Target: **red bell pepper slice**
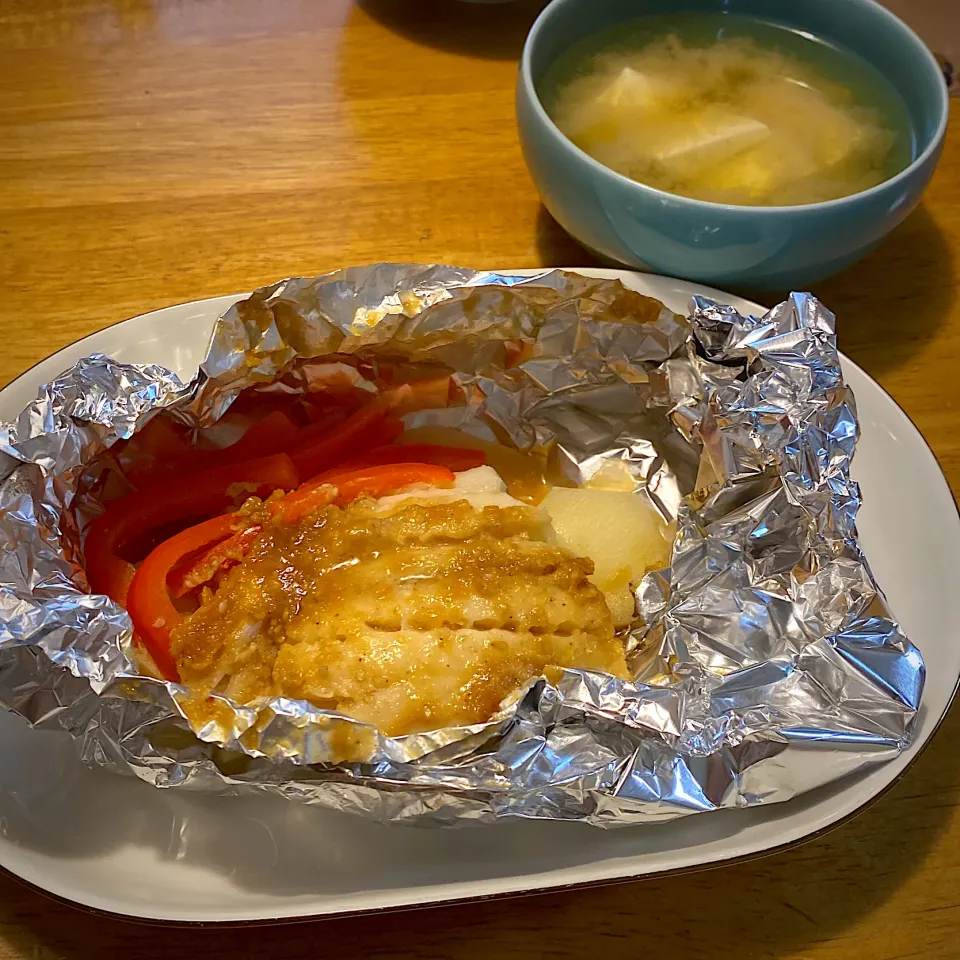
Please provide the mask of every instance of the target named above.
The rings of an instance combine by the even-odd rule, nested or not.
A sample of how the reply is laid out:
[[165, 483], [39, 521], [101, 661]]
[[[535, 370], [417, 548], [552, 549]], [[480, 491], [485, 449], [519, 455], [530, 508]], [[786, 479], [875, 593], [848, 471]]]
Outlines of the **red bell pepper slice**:
[[402, 422], [389, 415], [384, 403], [374, 402], [362, 408], [332, 430], [325, 424], [314, 424], [300, 430], [294, 444], [289, 450], [301, 477], [311, 477], [361, 454], [372, 447], [388, 443], [404, 431]]
[[383, 497], [416, 483], [421, 483], [443, 488], [454, 486], [455, 474], [444, 466], [425, 463], [394, 463], [331, 471], [317, 478], [315, 482], [322, 482], [336, 487], [338, 492], [334, 502], [343, 506], [361, 496]]
[[364, 495], [379, 497], [394, 493], [415, 483], [423, 483], [441, 487], [453, 486], [455, 475], [450, 469], [438, 464], [405, 462], [352, 467], [348, 465], [322, 474], [303, 484], [296, 490], [270, 503], [272, 513], [281, 523], [295, 523], [316, 510], [332, 502], [342, 506]]
[[393, 463], [423, 463], [443, 466], [455, 472], [459, 472], [485, 465], [487, 460], [485, 452], [480, 450], [423, 443], [396, 444], [377, 447], [344, 465], [344, 468]]
[[[187, 565], [172, 574], [167, 582], [174, 597], [179, 598], [211, 580], [220, 571], [242, 561], [263, 528], [254, 523], [217, 542]], [[296, 523], [315, 510], [332, 502], [337, 489], [327, 484], [305, 484], [281, 498], [270, 501], [268, 505], [272, 516], [284, 524]], [[235, 514], [226, 516], [234, 518], [234, 531], [239, 518]]]
[[91, 523], [84, 544], [87, 577], [94, 592], [104, 593], [123, 605], [133, 576], [133, 567], [123, 555], [126, 549], [155, 529], [176, 523], [221, 513], [252, 495], [268, 493], [278, 489], [289, 490], [298, 486], [299, 476], [291, 459], [284, 453], [265, 458], [203, 470], [177, 480], [162, 481], [143, 488], [122, 498], [109, 506], [106, 512]]
[[273, 411], [251, 425], [239, 440], [224, 449], [207, 454], [212, 466], [218, 464], [236, 463], [255, 458], [260, 458], [277, 453], [286, 452], [294, 443], [299, 429], [286, 414], [280, 411]]
[[272, 516], [282, 523], [289, 524], [296, 523], [315, 511], [333, 502], [337, 492], [335, 487], [323, 481], [311, 481], [269, 504]]
[[295, 440], [298, 428], [286, 414], [280, 411], [273, 411], [249, 426], [238, 441], [221, 449], [203, 449], [192, 446], [167, 418], [156, 418], [146, 425], [136, 439], [153, 428], [143, 445], [137, 443], [133, 461], [125, 470], [126, 478], [135, 486], [142, 487], [163, 478], [260, 458], [287, 450]]
[[168, 582], [174, 597], [181, 598], [194, 589], [210, 581], [217, 573], [241, 562], [247, 554], [262, 529], [259, 525], [253, 524], [233, 534], [205, 551], [183, 571], [174, 573]]
[[163, 542], [148, 554], [132, 579], [126, 601], [126, 607], [134, 626], [137, 637], [150, 654], [161, 673], [168, 680], [179, 681], [179, 673], [170, 648], [170, 634], [183, 618], [171, 599], [168, 578], [176, 567], [192, 554], [228, 537], [233, 533], [238, 521], [237, 516], [226, 514], [188, 528]]

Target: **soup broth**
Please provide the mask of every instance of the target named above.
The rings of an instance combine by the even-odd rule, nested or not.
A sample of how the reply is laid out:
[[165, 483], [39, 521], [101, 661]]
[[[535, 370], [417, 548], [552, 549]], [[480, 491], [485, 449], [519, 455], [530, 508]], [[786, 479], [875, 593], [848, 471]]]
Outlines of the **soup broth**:
[[702, 200], [743, 205], [792, 205], [824, 201], [859, 192], [887, 179], [907, 166], [914, 157], [914, 141], [905, 104], [885, 78], [861, 57], [778, 25], [729, 14], [682, 13], [642, 18], [584, 41], [564, 54], [545, 76], [541, 99], [560, 130], [593, 158], [623, 175], [662, 190]]

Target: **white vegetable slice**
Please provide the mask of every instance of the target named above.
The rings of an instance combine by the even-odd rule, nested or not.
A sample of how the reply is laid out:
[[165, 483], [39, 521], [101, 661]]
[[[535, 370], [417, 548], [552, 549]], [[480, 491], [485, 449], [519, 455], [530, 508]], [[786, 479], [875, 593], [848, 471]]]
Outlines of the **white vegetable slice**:
[[647, 572], [668, 565], [670, 548], [666, 538], [667, 530], [660, 516], [636, 494], [609, 490], [553, 488], [541, 504], [549, 515], [559, 544], [574, 554], [592, 559], [596, 569], [590, 580], [604, 593], [616, 626], [624, 626], [634, 617], [635, 607], [632, 588]]

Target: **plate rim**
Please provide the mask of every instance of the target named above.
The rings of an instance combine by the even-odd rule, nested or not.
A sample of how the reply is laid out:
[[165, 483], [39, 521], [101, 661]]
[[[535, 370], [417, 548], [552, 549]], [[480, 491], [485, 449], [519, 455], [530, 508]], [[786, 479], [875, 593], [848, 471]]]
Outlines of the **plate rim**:
[[[872, 807], [891, 791], [913, 767], [936, 737], [960, 693], [959, 674], [947, 699], [928, 736], [920, 745], [911, 745], [909, 756], [901, 770], [889, 781], [853, 809], [811, 832], [779, 844], [706, 862], [662, 869], [644, 873], [563, 883], [547, 883], [530, 888], [342, 910], [326, 913], [304, 913], [253, 918], [193, 919], [153, 917], [117, 911], [83, 902], [53, 891], [25, 878], [0, 862], [0, 874], [10, 878], [48, 899], [95, 916], [125, 921], [148, 927], [229, 928], [260, 927], [369, 916], [478, 903], [493, 900], [529, 897], [678, 876], [746, 863], [776, 855], [816, 840], [842, 827]], [[550, 267], [490, 270], [483, 272], [535, 277], [558, 269], [598, 278], [622, 280], [624, 276], [652, 277], [694, 287], [703, 295], [713, 295], [723, 303], [732, 299], [761, 310], [767, 309], [757, 302], [721, 289], [681, 278], [626, 269], [584, 266], [580, 267]], [[233, 298], [235, 302], [251, 295], [247, 292], [181, 301], [115, 321], [70, 342], [32, 364], [0, 388], [0, 396], [46, 362], [114, 328], [172, 309], [193, 307]], [[915, 422], [898, 401], [858, 364], [843, 353], [839, 353], [842, 362], [867, 380], [892, 404], [914, 431], [948, 494], [957, 521], [960, 525], [960, 508], [937, 456]]]

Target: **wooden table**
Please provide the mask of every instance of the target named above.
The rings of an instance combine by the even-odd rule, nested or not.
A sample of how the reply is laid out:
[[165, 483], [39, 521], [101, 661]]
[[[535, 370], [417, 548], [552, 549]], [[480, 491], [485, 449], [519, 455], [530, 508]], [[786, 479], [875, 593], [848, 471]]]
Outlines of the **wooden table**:
[[[116, 320], [177, 302], [251, 288], [287, 275], [317, 273], [345, 264], [382, 260], [436, 261], [483, 267], [586, 264], [591, 258], [545, 214], [524, 168], [513, 124], [513, 88], [518, 54], [537, 3], [478, 8], [441, 0], [0, 0], [0, 381], [6, 381], [59, 347]], [[858, 819], [824, 838], [770, 859], [696, 875], [426, 912], [250, 931], [149, 929], [83, 915], [0, 878], [0, 958], [205, 957], [558, 957], [811, 958], [954, 958], [960, 955], [960, 750], [960, 714], [955, 712], [904, 781]], [[896, 398], [930, 441], [956, 493], [960, 488], [960, 435], [956, 394], [960, 380], [960, 308], [956, 295], [960, 253], [960, 125], [954, 118], [939, 171], [920, 209], [869, 259], [816, 290], [839, 315], [842, 347]]]

